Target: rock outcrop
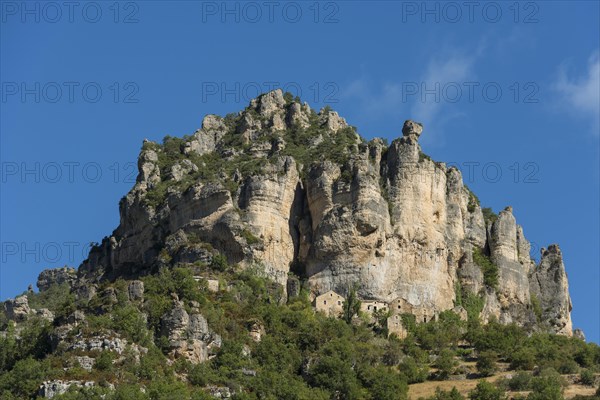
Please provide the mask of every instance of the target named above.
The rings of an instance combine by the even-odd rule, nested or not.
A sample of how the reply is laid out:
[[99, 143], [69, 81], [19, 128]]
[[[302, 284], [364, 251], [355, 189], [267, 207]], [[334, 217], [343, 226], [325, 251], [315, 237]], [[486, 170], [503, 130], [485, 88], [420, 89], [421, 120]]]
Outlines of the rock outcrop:
[[[459, 170], [426, 157], [418, 143], [424, 127], [415, 121], [405, 121], [400, 137], [387, 146], [379, 138], [367, 143], [336, 113], [326, 107], [318, 113], [276, 89], [253, 100], [243, 112], [225, 117], [206, 115], [199, 130], [184, 140], [167, 139], [163, 145], [145, 140], [138, 161], [139, 172], [136, 184], [120, 203], [120, 224], [114, 232], [93, 248], [79, 270], [79, 276], [90, 281], [121, 276], [135, 276], [165, 265], [177, 263], [208, 263], [220, 252], [230, 264], [258, 267], [284, 288], [297, 292], [297, 284], [287, 284], [290, 271], [306, 279], [314, 295], [332, 290], [341, 294], [357, 283], [360, 298], [391, 303], [397, 299], [432, 315], [458, 306], [457, 290], [485, 298], [482, 319], [496, 318], [505, 323], [534, 324], [536, 320], [531, 302], [532, 292], [545, 308], [544, 315], [552, 331], [571, 335], [570, 304], [567, 281], [560, 253], [549, 249], [538, 268], [529, 255], [530, 246], [510, 207], [500, 212], [496, 220], [485, 220], [478, 200], [464, 184]], [[191, 317], [180, 307], [175, 308], [180, 314], [164, 316], [176, 349]], [[138, 288], [130, 288], [129, 298], [142, 300], [143, 295]], [[199, 345], [192, 358], [206, 359], [206, 351]], [[485, 263], [473, 259], [474, 252], [485, 258]]]
[[554, 244], [545, 249], [542, 249], [541, 262], [533, 271], [530, 278], [531, 293], [536, 296], [540, 304], [542, 313], [542, 321], [550, 325], [556, 333], [567, 335], [572, 335], [572, 322], [570, 316], [572, 305], [569, 293], [568, 281], [564, 265], [561, 251], [558, 245]]
[[74, 284], [77, 278], [77, 272], [74, 268], [64, 267], [63, 268], [49, 269], [42, 271], [38, 277], [37, 286], [40, 291], [45, 291], [53, 285], [60, 285], [66, 283], [70, 286]]
[[22, 295], [13, 299], [9, 299], [4, 303], [4, 307], [6, 315], [9, 320], [18, 321], [23, 321], [27, 319], [32, 312], [29, 306], [28, 299], [26, 295]]
[[84, 388], [90, 388], [96, 386], [96, 382], [90, 381], [66, 380], [54, 380], [50, 381], [43, 382], [39, 389], [38, 394], [41, 397], [50, 399], [56, 396], [61, 395], [67, 392], [71, 387]]
[[130, 283], [128, 287], [128, 296], [130, 301], [143, 301], [144, 297], [144, 284], [142, 281], [136, 280]]
[[191, 304], [191, 313], [187, 312], [183, 303], [178, 300], [174, 300], [173, 308], [161, 318], [162, 333], [168, 340], [172, 355], [175, 357], [183, 357], [194, 364], [208, 360], [212, 350], [219, 348], [221, 345], [221, 337], [209, 329], [207, 321], [199, 312], [197, 304]]

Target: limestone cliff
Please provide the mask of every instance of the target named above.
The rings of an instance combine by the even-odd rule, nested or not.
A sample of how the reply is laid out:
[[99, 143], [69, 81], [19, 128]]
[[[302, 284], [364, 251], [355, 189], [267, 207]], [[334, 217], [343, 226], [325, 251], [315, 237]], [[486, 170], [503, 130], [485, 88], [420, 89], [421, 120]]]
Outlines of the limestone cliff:
[[[424, 127], [413, 121], [405, 122], [401, 136], [388, 146], [379, 138], [366, 142], [335, 112], [326, 108], [317, 113], [306, 104], [276, 89], [253, 100], [243, 112], [223, 118], [211, 114], [204, 118], [201, 129], [183, 139], [167, 138], [162, 145], [145, 140], [138, 160], [139, 174], [134, 188], [120, 201], [120, 226], [92, 250], [79, 269], [79, 277], [89, 280], [146, 274], [164, 265], [206, 263], [219, 253], [243, 267], [255, 265], [285, 288], [290, 272], [306, 280], [315, 296], [330, 290], [342, 294], [357, 283], [360, 298], [388, 302], [399, 299], [432, 314], [451, 309], [466, 296], [479, 296], [485, 300], [481, 316], [533, 327], [539, 317], [556, 333], [571, 335], [570, 303], [567, 280], [559, 249], [553, 245], [546, 250], [538, 267], [529, 255], [530, 246], [509, 207], [491, 218], [485, 218], [476, 196], [463, 183], [460, 170], [432, 160], [423, 153], [418, 141]], [[542, 315], [536, 315], [534, 304], [541, 306]]]

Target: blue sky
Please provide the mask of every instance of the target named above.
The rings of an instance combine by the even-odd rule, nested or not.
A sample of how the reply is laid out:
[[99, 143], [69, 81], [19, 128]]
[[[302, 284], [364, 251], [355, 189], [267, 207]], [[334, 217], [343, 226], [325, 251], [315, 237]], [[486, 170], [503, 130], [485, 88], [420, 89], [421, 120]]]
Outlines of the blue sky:
[[425, 124], [421, 145], [432, 158], [457, 165], [481, 202], [497, 211], [510, 204], [538, 256], [540, 247], [560, 243], [571, 285], [574, 326], [583, 328], [589, 340], [600, 341], [599, 256], [599, 85], [599, 2], [477, 2], [469, 9], [463, 2], [353, 1], [315, 2], [193, 2], [189, 1], [77, 2], [70, 9], [61, 2], [1, 2], [0, 34], [1, 228], [0, 300], [23, 292], [43, 268], [80, 264], [89, 242], [98, 242], [118, 225], [118, 200], [129, 190], [136, 175], [136, 158], [143, 139], [194, 133], [206, 113], [223, 114], [241, 109], [259, 92], [278, 86], [298, 94], [315, 108], [330, 104], [366, 137], [398, 138], [404, 119], [413, 118]]

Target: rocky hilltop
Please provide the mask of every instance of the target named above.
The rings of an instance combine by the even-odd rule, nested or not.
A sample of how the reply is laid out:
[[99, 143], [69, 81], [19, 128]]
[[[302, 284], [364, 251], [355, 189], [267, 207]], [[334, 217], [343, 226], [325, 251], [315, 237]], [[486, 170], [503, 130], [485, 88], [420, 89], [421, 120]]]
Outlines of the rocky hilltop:
[[217, 255], [225, 256], [229, 264], [259, 268], [265, 275], [291, 291], [297, 291], [302, 281], [307, 283], [313, 297], [331, 290], [343, 295], [355, 285], [360, 299], [387, 302], [402, 300], [433, 315], [470, 301], [485, 322], [493, 317], [503, 323], [513, 322], [529, 328], [542, 322], [554, 333], [572, 335], [571, 308], [567, 277], [558, 245], [543, 249], [539, 266], [530, 258], [530, 245], [508, 206], [498, 214], [483, 212], [477, 197], [465, 185], [459, 170], [426, 157], [418, 143], [424, 127], [415, 121], [405, 121], [401, 136], [388, 145], [381, 139], [366, 141], [337, 113], [326, 107], [317, 113], [308, 105], [277, 89], [254, 99], [242, 112], [223, 117], [208, 114], [195, 134], [180, 139], [167, 137], [162, 145], [145, 140], [138, 160], [139, 172], [136, 184], [120, 203], [120, 226], [93, 249], [78, 270], [80, 287], [107, 279], [145, 275], [170, 265], [209, 263]]
[[[586, 342], [582, 331], [572, 329], [568, 282], [560, 248], [553, 244], [542, 250], [539, 264], [530, 258], [530, 245], [509, 206], [497, 214], [481, 206], [476, 195], [464, 185], [460, 171], [429, 159], [418, 143], [424, 126], [411, 120], [404, 123], [400, 137], [388, 144], [379, 138], [367, 142], [332, 109], [315, 111], [289, 94], [276, 90], [254, 99], [242, 112], [225, 116], [207, 115], [195, 134], [181, 138], [166, 137], [161, 144], [145, 140], [138, 159], [139, 171], [136, 184], [120, 202], [120, 225], [94, 247], [78, 269], [67, 267], [45, 270], [37, 278], [38, 293], [31, 288], [0, 306], [0, 399], [36, 398], [113, 400], [220, 399], [243, 400], [405, 400], [423, 395], [417, 384], [430, 380], [459, 380], [452, 393], [430, 392], [428, 399], [499, 399], [508, 390], [520, 399], [523, 390], [530, 390], [527, 400], [561, 399], [567, 382], [592, 399], [600, 376], [600, 346]], [[474, 382], [486, 376], [496, 383]]]

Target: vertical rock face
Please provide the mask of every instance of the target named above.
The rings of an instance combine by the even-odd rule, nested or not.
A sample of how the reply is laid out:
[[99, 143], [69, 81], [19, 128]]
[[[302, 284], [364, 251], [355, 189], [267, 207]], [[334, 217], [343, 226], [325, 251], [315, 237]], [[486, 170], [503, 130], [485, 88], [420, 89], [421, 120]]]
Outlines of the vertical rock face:
[[492, 261], [499, 263], [514, 263], [518, 262], [517, 239], [517, 228], [516, 221], [512, 213], [512, 207], [507, 207], [498, 214], [497, 220], [493, 223], [491, 227], [490, 244]]
[[296, 162], [290, 157], [276, 159], [276, 164], [271, 167], [272, 171], [265, 176], [250, 177], [244, 185], [240, 198], [239, 205], [245, 212], [244, 221], [248, 227], [245, 232], [247, 241], [253, 237], [262, 242], [260, 247], [253, 248], [253, 258], [262, 261], [268, 274], [275, 280], [283, 285], [286, 284], [290, 266], [296, 255], [296, 244], [298, 240], [298, 235], [291, 220], [301, 212], [301, 204], [296, 200], [300, 185]]
[[[243, 112], [223, 118], [211, 114], [203, 119], [202, 128], [184, 140], [169, 139], [162, 145], [146, 141], [138, 159], [139, 173], [135, 186], [120, 202], [120, 226], [91, 251], [79, 270], [80, 275], [97, 278], [139, 274], [153, 268], [174, 263], [206, 262], [221, 252], [232, 265], [257, 266], [286, 289], [290, 271], [306, 279], [315, 295], [332, 290], [341, 294], [357, 283], [360, 298], [388, 302], [399, 299], [417, 309], [428, 310], [429, 315], [455, 307], [457, 290], [483, 297], [486, 302], [482, 317], [528, 325], [534, 320], [530, 292], [550, 308], [554, 287], [547, 276], [558, 262], [550, 253], [536, 269], [529, 255], [530, 246], [509, 207], [500, 213], [494, 223], [486, 222], [476, 196], [464, 185], [460, 171], [430, 159], [422, 151], [418, 141], [424, 126], [411, 120], [405, 122], [400, 137], [387, 146], [379, 138], [367, 143], [336, 113], [326, 107], [318, 113], [278, 90], [254, 98]], [[567, 335], [570, 325], [566, 276], [557, 283], [565, 294], [551, 317], [555, 330]], [[492, 266], [479, 265], [473, 259], [474, 250], [484, 255]], [[489, 270], [496, 270], [498, 283], [490, 288]]]
[[530, 277], [531, 293], [537, 297], [541, 308], [542, 316], [542, 321], [546, 321], [555, 333], [572, 336], [572, 324], [570, 313], [572, 309], [572, 305], [569, 293], [568, 281], [563, 261], [562, 254], [558, 245], [554, 244], [545, 249], [542, 249], [542, 258], [539, 266], [534, 269]]
[[490, 256], [491, 260], [498, 268], [498, 286], [496, 292], [497, 302], [496, 307], [487, 307], [488, 312], [498, 317], [500, 321], [505, 323], [516, 322], [524, 324], [530, 324], [533, 317], [529, 306], [530, 302], [529, 280], [528, 275], [530, 258], [529, 253], [523, 254], [519, 251], [528, 250], [529, 245], [523, 235], [522, 229], [516, 225], [516, 221], [512, 213], [512, 207], [508, 207], [499, 213], [497, 220], [491, 225], [489, 241]]

